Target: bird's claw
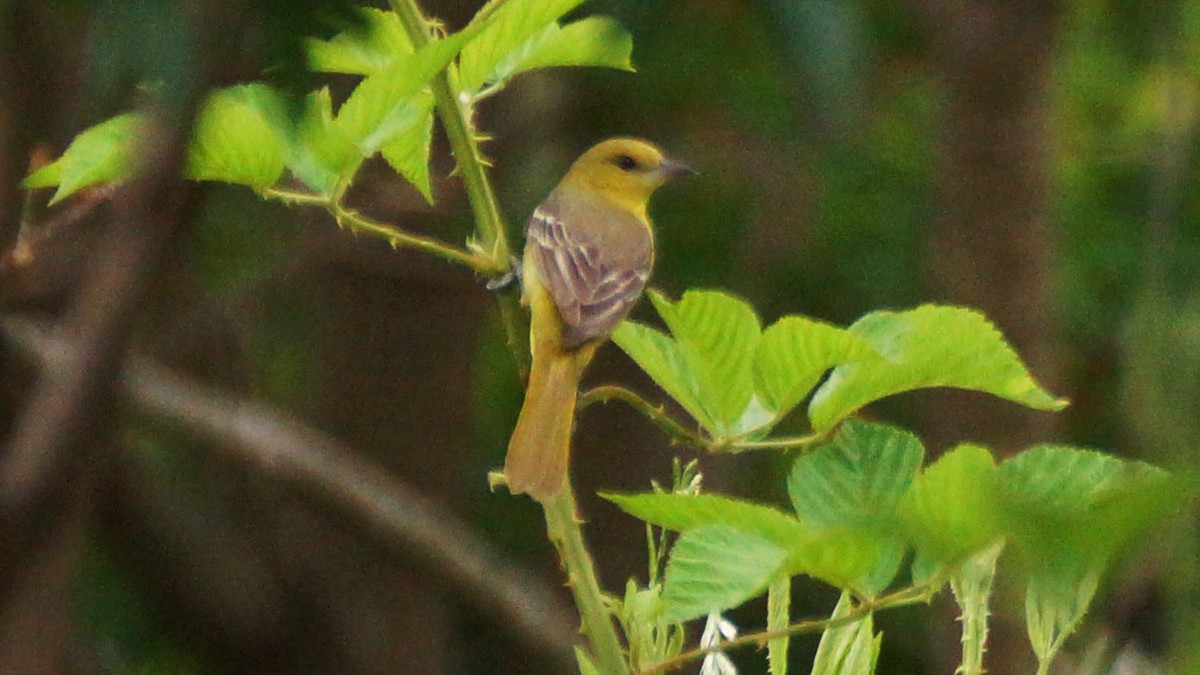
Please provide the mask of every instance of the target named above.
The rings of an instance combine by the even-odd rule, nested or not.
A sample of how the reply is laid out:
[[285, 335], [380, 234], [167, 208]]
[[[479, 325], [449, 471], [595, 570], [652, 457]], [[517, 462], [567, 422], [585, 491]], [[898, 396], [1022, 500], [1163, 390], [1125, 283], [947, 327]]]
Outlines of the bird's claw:
[[489, 291], [498, 292], [502, 292], [508, 289], [520, 281], [522, 272], [522, 261], [514, 256], [511, 261], [511, 267], [510, 271], [502, 275], [487, 280], [485, 286]]

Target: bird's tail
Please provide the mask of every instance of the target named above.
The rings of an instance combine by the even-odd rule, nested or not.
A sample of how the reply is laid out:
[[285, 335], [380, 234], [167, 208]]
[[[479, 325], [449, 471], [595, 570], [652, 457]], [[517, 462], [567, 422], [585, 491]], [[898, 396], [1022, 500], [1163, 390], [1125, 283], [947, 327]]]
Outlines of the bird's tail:
[[586, 347], [577, 351], [567, 352], [556, 349], [538, 350], [534, 357], [524, 402], [513, 434], [510, 440], [504, 471], [509, 491], [514, 494], [526, 493], [543, 503], [556, 495], [563, 486], [567, 476], [571, 435], [579, 381], [593, 350]]

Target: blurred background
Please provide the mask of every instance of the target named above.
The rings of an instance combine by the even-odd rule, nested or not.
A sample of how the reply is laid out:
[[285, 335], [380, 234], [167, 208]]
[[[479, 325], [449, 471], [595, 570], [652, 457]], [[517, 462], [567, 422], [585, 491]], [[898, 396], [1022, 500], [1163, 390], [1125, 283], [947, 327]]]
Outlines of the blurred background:
[[[917, 430], [934, 456], [964, 439], [986, 444], [1000, 456], [1040, 442], [1073, 443], [1194, 473], [1200, 451], [1200, 161], [1200, 0], [703, 0], [660, 2], [594, 0], [582, 11], [613, 15], [634, 34], [636, 73], [566, 69], [525, 75], [480, 108], [496, 189], [515, 242], [524, 219], [577, 154], [596, 140], [623, 133], [652, 138], [703, 173], [661, 192], [653, 207], [661, 254], [652, 283], [672, 295], [697, 286], [727, 289], [751, 300], [766, 321], [794, 312], [844, 324], [871, 310], [934, 301], [975, 306], [992, 318], [1049, 390], [1074, 402], [1057, 416], [962, 392], [926, 392], [882, 402], [870, 414]], [[6, 507], [0, 542], [0, 673], [562, 673], [562, 654], [530, 646], [474, 596], [324, 498], [226, 449], [104, 394], [104, 406], [69, 438], [72, 456], [33, 532]], [[491, 296], [463, 269], [339, 231], [324, 211], [264, 203], [246, 188], [204, 183], [186, 194], [159, 273], [127, 314], [131, 347], [238, 398], [268, 401], [339, 440], [457, 519], [449, 536], [480, 539], [568, 606], [535, 503], [488, 490], [486, 472], [499, 467], [522, 394]], [[138, 103], [141, 82], [188, 77], [196, 90], [270, 76], [297, 88], [318, 86], [297, 64], [297, 36], [325, 35], [344, 4], [325, 1], [0, 0], [0, 253], [0, 312], [7, 316], [60, 317], [79, 313], [78, 282], [119, 210], [79, 198], [86, 214], [45, 213], [70, 225], [46, 233], [31, 261], [12, 254], [24, 198], [18, 184], [36, 154], [58, 155], [78, 131]], [[1064, 673], [1200, 673], [1200, 552], [1193, 506], [1117, 564], [1057, 666]], [[642, 525], [593, 496], [597, 489], [638, 490], [669, 479], [672, 457], [691, 457], [631, 410], [611, 405], [588, 410], [580, 422], [573, 469], [604, 587], [615, 592], [646, 573]], [[462, 242], [472, 222], [442, 137], [435, 136], [433, 207], [378, 162], [365, 167], [350, 202], [374, 218]], [[948, 596], [876, 618], [884, 636], [879, 673], [952, 673], [959, 637]], [[1023, 627], [1021, 589], [1002, 561], [989, 671], [1000, 674], [1035, 670]], [[707, 489], [783, 501], [782, 457], [700, 458]], [[0, 346], [0, 433], [11, 442], [38, 378], [28, 356], [7, 342]], [[662, 399], [617, 348], [607, 347], [589, 381], [626, 383], [654, 400]], [[797, 583], [792, 612], [818, 616], [834, 606], [832, 589]], [[425, 7], [455, 28], [466, 24], [479, 2], [448, 0]], [[730, 615], [744, 630], [762, 626], [765, 606], [751, 605]], [[795, 672], [806, 672], [816, 640], [794, 641]], [[761, 654], [739, 654], [745, 672], [765, 672]]]

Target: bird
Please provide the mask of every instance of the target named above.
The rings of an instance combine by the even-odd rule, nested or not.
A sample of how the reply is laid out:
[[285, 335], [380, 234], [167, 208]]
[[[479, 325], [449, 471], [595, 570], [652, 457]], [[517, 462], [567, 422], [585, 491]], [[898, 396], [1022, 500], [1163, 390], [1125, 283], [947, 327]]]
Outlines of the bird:
[[619, 137], [600, 142], [580, 155], [549, 195], [535, 208], [525, 227], [526, 242], [521, 265], [522, 298], [531, 310], [531, 366], [523, 405], [509, 443], [503, 474], [511, 494], [525, 493], [544, 504], [559, 494], [566, 482], [577, 392], [582, 374], [593, 357], [643, 294], [654, 263], [654, 235], [646, 209], [652, 194], [668, 181], [697, 173], [687, 165], [669, 157], [653, 143], [639, 138]]

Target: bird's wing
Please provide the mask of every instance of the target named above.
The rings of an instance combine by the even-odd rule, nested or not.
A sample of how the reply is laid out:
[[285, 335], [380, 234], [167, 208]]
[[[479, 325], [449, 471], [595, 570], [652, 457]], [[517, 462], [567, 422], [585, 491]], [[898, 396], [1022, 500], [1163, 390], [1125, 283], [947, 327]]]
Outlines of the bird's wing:
[[643, 291], [649, 276], [651, 263], [648, 245], [646, 254], [634, 256], [632, 261], [614, 259], [619, 257], [589, 238], [586, 231], [567, 226], [552, 204], [544, 204], [535, 210], [527, 226], [527, 246], [531, 247], [531, 257], [540, 278], [558, 307], [564, 326], [562, 339], [564, 346], [572, 348], [594, 339], [608, 336], [624, 317]]

